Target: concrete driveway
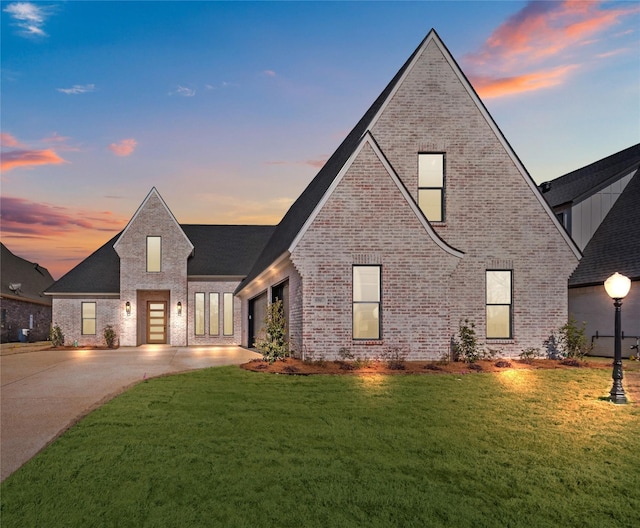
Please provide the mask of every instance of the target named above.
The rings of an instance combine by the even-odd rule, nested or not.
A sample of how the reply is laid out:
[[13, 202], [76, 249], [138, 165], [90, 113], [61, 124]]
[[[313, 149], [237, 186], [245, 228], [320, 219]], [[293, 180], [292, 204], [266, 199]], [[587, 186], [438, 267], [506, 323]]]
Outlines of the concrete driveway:
[[135, 348], [124, 347], [114, 350], [44, 350], [15, 353], [3, 353], [0, 358], [1, 386], [0, 480], [4, 480], [80, 418], [134, 384], [146, 378], [222, 365], [240, 364], [260, 356], [254, 352], [235, 346], [174, 348], [166, 346], [149, 345]]

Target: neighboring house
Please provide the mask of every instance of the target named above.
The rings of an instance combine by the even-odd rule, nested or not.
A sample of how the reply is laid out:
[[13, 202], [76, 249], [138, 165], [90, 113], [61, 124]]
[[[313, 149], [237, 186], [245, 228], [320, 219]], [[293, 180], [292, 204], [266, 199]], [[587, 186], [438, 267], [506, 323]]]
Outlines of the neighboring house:
[[[83, 326], [92, 331], [106, 323], [116, 326], [122, 344], [165, 342], [177, 345], [221, 342], [224, 309], [235, 297], [233, 337], [227, 340], [251, 347], [260, 331], [269, 301], [283, 299], [292, 349], [300, 355], [315, 354], [334, 359], [342, 347], [359, 356], [378, 356], [396, 350], [408, 354], [408, 359], [436, 359], [449, 352], [451, 340], [464, 320], [474, 323], [480, 345], [514, 357], [527, 347], [540, 347], [544, 339], [567, 320], [567, 282], [581, 255], [435, 31], [430, 32], [275, 228], [262, 226], [198, 226], [198, 238], [189, 226], [180, 226], [154, 188], [123, 232], [49, 289], [54, 298], [54, 317], [68, 336], [80, 336]], [[235, 264], [224, 270], [214, 270], [218, 258]], [[204, 253], [207, 266], [195, 271], [194, 262]], [[221, 243], [207, 229], [216, 229]], [[153, 330], [167, 324], [167, 333]]]
[[572, 236], [583, 249], [583, 258], [569, 280], [569, 312], [579, 323], [586, 322], [586, 333], [594, 345], [594, 355], [613, 355], [614, 314], [613, 303], [604, 290], [603, 283], [613, 273], [618, 272], [628, 276], [632, 281], [631, 289], [622, 306], [623, 358], [635, 353], [630, 348], [640, 336], [640, 143], [589, 165], [541, 185], [545, 197]]
[[0, 244], [1, 248], [0, 327], [1, 342], [9, 342], [22, 340], [37, 341], [46, 340], [49, 335], [52, 311], [50, 298], [42, 293], [55, 282], [48, 270], [35, 263], [28, 261], [13, 254], [4, 244]]

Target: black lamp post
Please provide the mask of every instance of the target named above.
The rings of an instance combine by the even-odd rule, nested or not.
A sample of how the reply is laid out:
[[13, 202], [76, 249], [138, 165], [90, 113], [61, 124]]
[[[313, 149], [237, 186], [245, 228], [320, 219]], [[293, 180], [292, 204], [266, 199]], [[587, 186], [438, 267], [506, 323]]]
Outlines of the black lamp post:
[[622, 299], [629, 293], [631, 282], [629, 278], [616, 272], [604, 282], [604, 286], [607, 293], [614, 301], [615, 311], [615, 329], [614, 346], [613, 385], [610, 394], [610, 401], [617, 404], [622, 404], [627, 403], [626, 395], [622, 386], [622, 381], [623, 377], [621, 351], [622, 346], [621, 329], [621, 311]]

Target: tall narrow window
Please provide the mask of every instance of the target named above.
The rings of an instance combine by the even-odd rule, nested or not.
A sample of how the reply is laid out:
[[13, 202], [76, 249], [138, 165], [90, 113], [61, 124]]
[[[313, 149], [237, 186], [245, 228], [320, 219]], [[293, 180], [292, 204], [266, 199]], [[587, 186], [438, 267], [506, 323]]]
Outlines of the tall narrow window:
[[440, 222], [444, 220], [444, 154], [440, 153], [418, 153], [418, 204], [428, 220], [435, 222]]
[[353, 266], [353, 339], [380, 339], [381, 334], [380, 325], [381, 283], [381, 266]]
[[232, 293], [223, 293], [223, 332], [225, 336], [229, 336], [233, 335], [234, 331], [234, 301]]
[[209, 335], [219, 335], [219, 293], [209, 293]]
[[512, 338], [512, 271], [509, 270], [505, 271], [486, 271], [486, 334], [487, 338]]
[[205, 335], [205, 293], [195, 293], [195, 312], [194, 319], [195, 331], [195, 335]]
[[161, 272], [161, 254], [162, 250], [161, 237], [157, 236], [147, 236], [147, 272]]
[[96, 302], [81, 302], [81, 317], [82, 335], [96, 335]]

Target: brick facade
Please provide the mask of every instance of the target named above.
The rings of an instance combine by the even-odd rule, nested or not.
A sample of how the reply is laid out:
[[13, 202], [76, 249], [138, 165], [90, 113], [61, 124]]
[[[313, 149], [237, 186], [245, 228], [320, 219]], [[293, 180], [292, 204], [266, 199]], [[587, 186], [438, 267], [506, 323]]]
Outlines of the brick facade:
[[[106, 346], [103, 331], [106, 325], [112, 325], [116, 333], [116, 342], [121, 343], [121, 331], [119, 307], [120, 303], [119, 299], [99, 297], [74, 297], [72, 298], [55, 298], [53, 305], [53, 317], [52, 324], [60, 326], [65, 338], [65, 345], [71, 346], [77, 343], [78, 346]], [[96, 302], [95, 334], [82, 334], [82, 302]]]
[[28, 341], [42, 341], [48, 339], [52, 313], [52, 309], [50, 305], [34, 303], [27, 300], [20, 300], [3, 297], [0, 301], [0, 309], [2, 312], [2, 320], [0, 324], [0, 342], [9, 342], [18, 341], [20, 337], [19, 333], [24, 329], [29, 329]]
[[[121, 332], [121, 344], [125, 346], [136, 346], [146, 342], [146, 332], [141, 331], [146, 321], [146, 302], [151, 300], [166, 301], [168, 309], [167, 343], [177, 346], [185, 346], [187, 342], [187, 331], [186, 318], [177, 316], [176, 309], [178, 302], [187, 307], [187, 258], [191, 254], [193, 247], [157, 192], [153, 191], [149, 194], [128, 225], [114, 247], [120, 258], [120, 288], [121, 312], [124, 313], [126, 301], [131, 303], [131, 317], [123, 317]], [[161, 236], [161, 272], [147, 272], [147, 236]]]

